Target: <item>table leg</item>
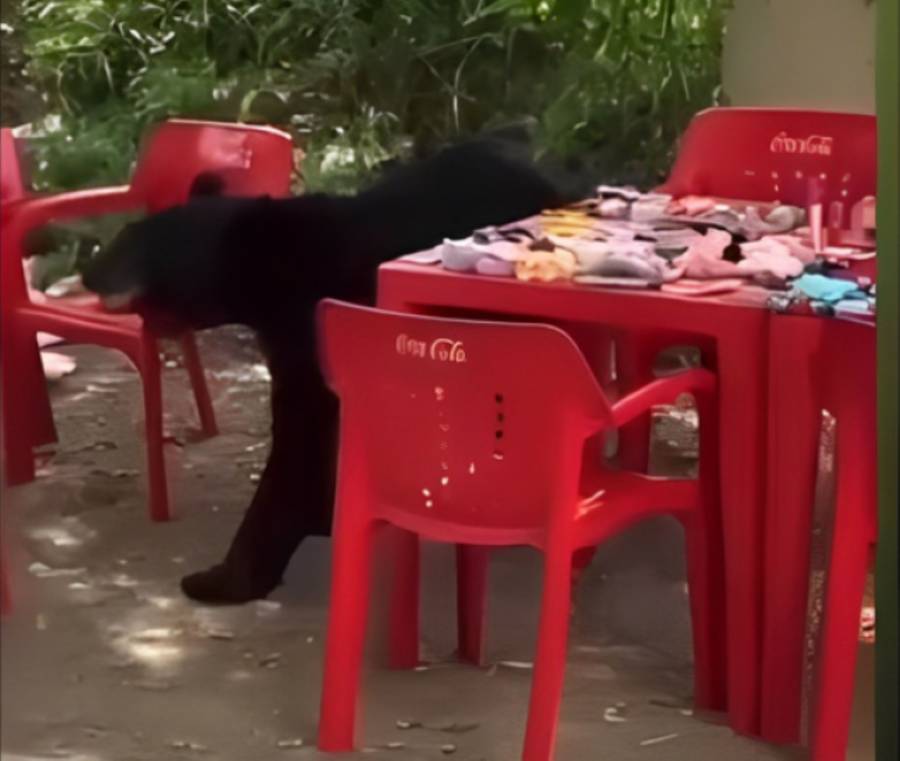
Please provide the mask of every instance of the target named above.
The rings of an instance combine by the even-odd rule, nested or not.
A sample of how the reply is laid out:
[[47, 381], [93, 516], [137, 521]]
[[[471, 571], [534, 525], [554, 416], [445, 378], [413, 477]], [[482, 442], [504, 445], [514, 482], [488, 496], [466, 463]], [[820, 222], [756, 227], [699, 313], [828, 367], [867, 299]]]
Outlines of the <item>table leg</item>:
[[725, 568], [728, 669], [728, 699], [729, 723], [734, 730], [743, 734], [758, 734], [760, 727], [759, 703], [762, 590], [762, 513], [765, 489], [765, 409], [766, 367], [765, 354], [752, 352], [752, 346], [765, 346], [765, 320], [757, 324], [745, 325], [733, 335], [721, 336], [718, 341], [717, 356], [720, 396], [721, 465]]
[[821, 403], [814, 374], [814, 360], [819, 348], [819, 330], [822, 320], [792, 316], [776, 317], [769, 323], [769, 357], [768, 464], [764, 546], [765, 570], [761, 689], [761, 735], [773, 743], [794, 743], [800, 740], [804, 640], [807, 608], [809, 559], [817, 463], [818, 435], [821, 423]]

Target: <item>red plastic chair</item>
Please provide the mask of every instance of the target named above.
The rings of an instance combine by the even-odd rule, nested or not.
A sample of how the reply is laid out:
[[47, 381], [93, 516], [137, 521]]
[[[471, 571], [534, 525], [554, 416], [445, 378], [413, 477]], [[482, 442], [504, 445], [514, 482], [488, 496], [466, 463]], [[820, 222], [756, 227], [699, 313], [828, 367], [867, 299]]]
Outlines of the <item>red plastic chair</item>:
[[870, 115], [811, 110], [748, 108], [715, 108], [701, 112], [694, 117], [681, 140], [677, 158], [669, 178], [658, 190], [677, 196], [694, 194], [764, 202], [779, 202], [806, 207], [809, 178], [824, 180], [824, 204], [838, 201], [845, 205], [845, 219], [849, 218], [850, 205], [874, 192], [876, 177], [876, 118]]
[[[865, 196], [875, 195], [877, 167], [876, 156], [876, 118], [870, 115], [795, 109], [735, 108], [712, 108], [696, 114], [685, 131], [670, 176], [657, 190], [675, 196], [700, 195], [759, 202], [778, 202], [806, 207], [809, 179], [822, 182], [824, 204], [843, 203], [845, 226], [849, 226], [850, 207]], [[690, 337], [654, 332], [626, 336], [616, 344], [616, 369], [623, 388], [634, 388], [652, 380], [654, 359], [666, 348], [681, 343], [691, 343]], [[621, 432], [622, 464], [633, 469], [647, 469], [650, 418], [646, 415]]]
[[[722, 708], [724, 701], [724, 637], [718, 626], [723, 591], [718, 495], [715, 378], [708, 370], [694, 370], [652, 383], [611, 406], [572, 340], [564, 332], [548, 326], [451, 320], [403, 315], [327, 301], [320, 306], [320, 331], [324, 373], [341, 399], [341, 435], [330, 612], [318, 746], [324, 751], [350, 751], [354, 744], [354, 729], [369, 592], [373, 533], [377, 525], [390, 524], [406, 533], [458, 544], [460, 649], [466, 659], [480, 661], [487, 546], [529, 545], [545, 553], [545, 577], [538, 646], [523, 759], [545, 761], [552, 758], [562, 691], [569, 621], [572, 556], [581, 547], [595, 545], [642, 518], [663, 513], [676, 513], [686, 528], [694, 633], [696, 700], [699, 706]], [[668, 480], [604, 469], [582, 456], [586, 440], [602, 430], [621, 425], [685, 391], [696, 394], [703, 421], [701, 481]], [[396, 650], [418, 646], [403, 635], [415, 627], [418, 611], [400, 584], [392, 615], [393, 654], [411, 666], [418, 654]], [[406, 585], [418, 585], [415, 554], [397, 558], [400, 575]]]
[[[0, 230], [5, 227], [7, 214], [12, 204], [26, 198], [28, 193], [20, 167], [14, 137], [11, 129], [3, 128], [0, 132]], [[28, 418], [33, 421], [29, 433], [33, 433], [32, 447], [56, 442], [57, 437], [48, 395], [44, 383], [34, 389], [27, 399], [29, 406]], [[18, 370], [33, 378], [42, 378], [43, 370], [39, 350], [36, 343], [27, 356], [27, 366]], [[0, 281], [0, 293], [6, 301], [5, 289]], [[8, 473], [4, 483], [12, 481]], [[26, 362], [24, 356], [19, 361]], [[1, 271], [5, 279], [5, 270]]]
[[836, 419], [834, 519], [830, 547], [826, 547], [824, 600], [814, 680], [808, 695], [808, 739], [812, 761], [844, 761], [851, 719], [861, 606], [871, 554], [877, 537], [877, 492], [876, 333], [874, 327], [827, 319], [784, 315], [772, 317], [770, 364], [773, 386], [769, 424], [771, 429], [770, 492], [766, 534], [766, 639], [764, 653], [764, 730], [783, 743], [800, 741], [813, 510], [821, 409], [827, 409]]
[[[201, 173], [216, 172], [223, 178], [227, 195], [288, 195], [293, 160], [291, 139], [284, 133], [264, 127], [170, 120], [154, 130], [145, 143], [130, 185], [3, 202], [2, 211], [2, 319], [3, 371], [8, 478], [11, 485], [34, 479], [33, 446], [55, 440], [35, 336], [38, 331], [49, 332], [73, 343], [88, 343], [122, 351], [141, 373], [144, 393], [151, 518], [167, 521], [169, 513], [163, 454], [161, 379], [157, 341], [137, 315], [109, 314], [95, 297], [64, 303], [36, 304], [29, 299], [21, 263], [23, 236], [29, 231], [53, 221], [140, 210], [152, 213], [187, 201], [192, 182]], [[205, 433], [216, 433], [215, 418], [193, 334], [187, 334], [181, 342]], [[15, 148], [10, 132], [3, 130], [4, 193], [22, 194], [22, 177], [6, 179], [15, 169]]]

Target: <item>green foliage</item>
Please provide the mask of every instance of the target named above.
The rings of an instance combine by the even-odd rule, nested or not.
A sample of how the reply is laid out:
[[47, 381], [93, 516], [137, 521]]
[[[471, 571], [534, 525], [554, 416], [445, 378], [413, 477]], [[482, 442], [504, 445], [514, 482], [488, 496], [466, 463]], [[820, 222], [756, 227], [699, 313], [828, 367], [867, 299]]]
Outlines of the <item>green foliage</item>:
[[380, 162], [496, 125], [526, 120], [533, 123], [541, 150], [590, 158], [609, 181], [653, 182], [667, 169], [674, 140], [692, 113], [718, 101], [725, 0], [22, 0], [20, 14], [30, 75], [59, 119], [50, 128], [36, 129], [38, 180], [48, 189], [125, 181], [140, 133], [147, 125], [171, 116], [274, 123], [292, 131], [305, 145], [304, 183], [309, 188], [343, 191], [357, 187]]
[[0, 123], [4, 126], [13, 126], [30, 120], [39, 112], [40, 99], [25, 74], [25, 61], [21, 34], [17, 32], [19, 28], [18, 7], [16, 3], [6, 0], [0, 3]]

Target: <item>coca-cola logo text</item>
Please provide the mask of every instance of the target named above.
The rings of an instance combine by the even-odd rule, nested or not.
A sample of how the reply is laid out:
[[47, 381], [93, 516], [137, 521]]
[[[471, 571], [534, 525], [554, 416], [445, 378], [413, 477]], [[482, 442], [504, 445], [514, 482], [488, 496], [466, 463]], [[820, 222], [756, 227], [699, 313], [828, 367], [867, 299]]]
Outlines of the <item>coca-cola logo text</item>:
[[789, 137], [786, 132], [782, 131], [773, 138], [770, 144], [770, 153], [813, 154], [830, 156], [832, 152], [833, 138], [829, 136], [819, 135], [812, 135], [805, 138]]
[[463, 342], [448, 338], [438, 338], [428, 342], [416, 339], [405, 334], [397, 335], [395, 343], [395, 349], [398, 355], [422, 359], [430, 359], [435, 361], [455, 363], [465, 363], [467, 360]]

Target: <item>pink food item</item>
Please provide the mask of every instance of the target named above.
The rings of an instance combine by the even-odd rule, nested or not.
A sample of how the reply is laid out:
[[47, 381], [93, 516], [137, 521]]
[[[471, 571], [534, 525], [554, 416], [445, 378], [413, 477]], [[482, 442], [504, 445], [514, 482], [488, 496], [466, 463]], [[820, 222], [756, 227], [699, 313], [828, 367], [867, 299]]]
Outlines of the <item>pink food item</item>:
[[743, 286], [745, 281], [735, 278], [712, 280], [700, 280], [685, 278], [678, 281], [662, 285], [661, 290], [668, 293], [689, 296], [705, 296], [716, 295], [731, 292], [739, 289]]
[[822, 253], [826, 260], [830, 262], [863, 261], [872, 259], [877, 256], [877, 252], [873, 250], [864, 251], [856, 248], [848, 247], [826, 246]]
[[406, 255], [399, 258], [399, 261], [425, 265], [432, 265], [441, 263], [442, 258], [440, 248], [435, 247], [428, 250]]
[[627, 218], [630, 207], [629, 202], [621, 198], [609, 198], [601, 201], [599, 205], [599, 213], [602, 218], [622, 219]]
[[644, 289], [652, 287], [647, 281], [636, 278], [618, 277], [611, 277], [592, 275], [575, 275], [574, 282], [585, 285], [590, 285], [611, 287]]
[[803, 238], [795, 234], [783, 234], [779, 235], [766, 236], [768, 240], [776, 241], [786, 246], [789, 250], [791, 255], [805, 264], [810, 264], [815, 261], [816, 253], [814, 249], [805, 242]]
[[668, 206], [666, 210], [668, 214], [675, 215], [684, 214], [690, 216], [695, 216], [714, 209], [716, 205], [715, 199], [708, 197], [692, 195], [673, 200]]
[[740, 245], [744, 258], [736, 265], [741, 271], [753, 275], [772, 275], [776, 278], [784, 279], [801, 275], [804, 267], [803, 262], [792, 254], [791, 248], [785, 243], [770, 237], [754, 242], [750, 242]]
[[690, 245], [686, 252], [674, 260], [675, 268], [686, 277], [702, 279], [711, 278], [738, 277], [742, 275], [736, 264], [723, 258], [724, 250], [733, 241], [731, 236], [728, 232], [712, 228]]

